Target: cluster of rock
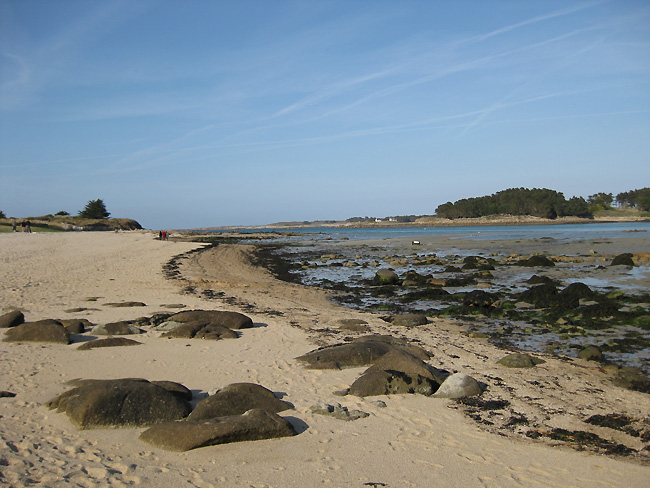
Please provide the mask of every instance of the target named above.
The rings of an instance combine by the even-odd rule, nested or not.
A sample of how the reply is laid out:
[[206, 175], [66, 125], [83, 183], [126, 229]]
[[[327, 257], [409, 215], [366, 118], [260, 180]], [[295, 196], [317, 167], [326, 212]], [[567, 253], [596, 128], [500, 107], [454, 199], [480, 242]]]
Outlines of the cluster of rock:
[[347, 390], [335, 392], [340, 395], [353, 395], [362, 397], [395, 394], [411, 394], [415, 393], [430, 396], [449, 398], [458, 398], [480, 394], [482, 389], [476, 380], [461, 373], [452, 374], [435, 368], [426, 362], [431, 356], [426, 350], [391, 336], [371, 335], [358, 338], [346, 343], [319, 348], [295, 359], [313, 369], [338, 369], [350, 367], [370, 366]]
[[193, 411], [191, 406], [192, 392], [181, 384], [168, 381], [149, 381], [142, 379], [117, 379], [113, 380], [72, 380], [73, 388], [54, 398], [46, 404], [49, 408], [65, 413], [76, 426], [81, 429], [116, 427], [149, 427], [139, 436], [142, 441], [167, 450], [184, 451], [201, 447], [233, 442], [266, 439], [295, 435], [296, 431], [291, 424], [277, 413], [294, 407], [290, 403], [280, 400], [269, 390], [260, 385], [248, 383], [237, 383], [229, 385], [197, 403]]
[[172, 314], [158, 314], [149, 318], [95, 325], [85, 319], [47, 319], [25, 323], [25, 316], [21, 311], [15, 310], [0, 316], [0, 328], [7, 329], [3, 340], [7, 342], [37, 342], [67, 344], [72, 342], [71, 335], [88, 333], [97, 336], [110, 336], [105, 339], [96, 339], [82, 344], [78, 349], [85, 350], [101, 347], [139, 345], [138, 341], [117, 336], [140, 334], [145, 333], [143, 326], [153, 326], [164, 332], [161, 337], [172, 338], [216, 340], [239, 337], [236, 330], [254, 327], [251, 317], [235, 312], [206, 310], [185, 311]]

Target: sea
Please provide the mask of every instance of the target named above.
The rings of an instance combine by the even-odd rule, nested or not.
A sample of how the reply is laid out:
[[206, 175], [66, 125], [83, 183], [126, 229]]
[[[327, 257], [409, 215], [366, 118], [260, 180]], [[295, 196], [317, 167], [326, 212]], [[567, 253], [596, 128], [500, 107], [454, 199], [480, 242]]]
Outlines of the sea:
[[[414, 239], [429, 236], [443, 236], [460, 239], [487, 240], [506, 240], [548, 238], [564, 241], [632, 237], [637, 233], [641, 236], [650, 231], [650, 221], [629, 223], [596, 223], [574, 224], [469, 226], [439, 227], [373, 227], [367, 228], [301, 227], [293, 227], [281, 228], [282, 232], [298, 234], [289, 239], [294, 240], [307, 239], [312, 240], [368, 240], [406, 238]], [[257, 230], [242, 230], [242, 232], [261, 232]], [[269, 232], [278, 232], [278, 229], [265, 229]]]

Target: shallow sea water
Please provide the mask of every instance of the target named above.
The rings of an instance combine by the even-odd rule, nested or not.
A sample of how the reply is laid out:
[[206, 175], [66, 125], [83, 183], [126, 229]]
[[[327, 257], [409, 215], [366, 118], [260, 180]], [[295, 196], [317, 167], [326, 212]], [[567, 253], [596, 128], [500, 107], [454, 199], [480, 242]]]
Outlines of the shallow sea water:
[[[398, 289], [393, 297], [374, 296], [364, 291], [379, 268], [392, 268], [400, 277], [411, 269], [422, 275], [432, 275], [436, 278], [448, 278], [461, 273], [446, 273], [445, 268], [450, 262], [461, 268], [463, 258], [470, 255], [488, 256], [488, 252], [481, 252], [481, 240], [548, 239], [550, 245], [560, 242], [646, 236], [629, 232], [650, 229], [650, 223], [633, 224], [597, 224], [512, 227], [508, 226], [468, 228], [311, 229], [309, 233], [279, 240], [288, 245], [282, 247], [282, 255], [294, 263], [301, 263], [303, 268], [294, 272], [303, 284], [335, 289], [337, 283], [359, 291], [359, 301], [340, 301], [343, 305], [383, 314], [388, 312], [376, 309], [391, 303], [399, 303], [400, 312], [433, 310], [444, 308], [453, 302], [445, 300], [417, 300], [405, 305], [400, 300], [410, 289]], [[641, 266], [630, 269], [623, 267], [608, 268], [598, 261], [589, 263], [559, 263], [553, 268], [530, 268], [515, 266], [497, 266], [488, 280], [490, 287], [472, 285], [445, 289], [451, 293], [460, 293], [480, 289], [490, 292], [501, 291], [516, 293], [528, 289], [531, 285], [524, 283], [533, 275], [547, 276], [557, 280], [564, 286], [580, 281], [595, 291], [606, 292], [618, 290], [631, 294], [648, 293], [650, 281], [650, 267]], [[524, 350], [556, 353], [573, 356], [585, 345], [605, 345], [617, 340], [639, 337], [650, 341], [650, 332], [636, 327], [615, 327], [597, 331], [560, 333], [546, 329], [543, 325], [511, 322], [501, 319], [482, 318], [468, 323], [468, 329], [498, 336], [498, 340]], [[391, 239], [407, 237], [414, 240], [429, 235], [476, 240], [476, 249], [449, 248], [433, 253], [391, 245]], [[650, 374], [650, 348], [635, 349], [628, 352], [605, 352], [606, 359], [623, 365], [640, 367], [646, 374]], [[440, 257], [446, 264], [413, 265], [413, 260]], [[493, 258], [498, 261], [507, 256], [497, 255]], [[363, 242], [373, 240], [372, 246]], [[505, 329], [507, 334], [496, 332]]]

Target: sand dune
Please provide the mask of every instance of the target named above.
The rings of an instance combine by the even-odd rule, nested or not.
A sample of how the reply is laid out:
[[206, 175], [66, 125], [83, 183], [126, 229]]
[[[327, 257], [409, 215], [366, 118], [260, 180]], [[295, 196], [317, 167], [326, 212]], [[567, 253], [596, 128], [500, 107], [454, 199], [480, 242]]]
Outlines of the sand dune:
[[[457, 323], [439, 320], [422, 329], [397, 329], [377, 317], [332, 305], [322, 291], [279, 282], [264, 270], [249, 265], [250, 246], [230, 245], [178, 260], [182, 279], [166, 279], [162, 267], [173, 257], [202, 246], [193, 243], [157, 241], [147, 232], [117, 233], [0, 234], [0, 307], [24, 309], [27, 320], [82, 317], [98, 324], [150, 315], [167, 309], [163, 305], [183, 303], [189, 309], [197, 308], [240, 311], [249, 315], [258, 326], [243, 331], [239, 339], [216, 341], [161, 339], [153, 329], [137, 337], [143, 346], [75, 351], [76, 345], [0, 343], [1, 389], [17, 394], [14, 398], [0, 398], [0, 480], [9, 486], [73, 486], [318, 487], [402, 487], [461, 486], [494, 487], [538, 486], [545, 487], [647, 487], [650, 467], [639, 459], [618, 459], [528, 439], [514, 431], [507, 437], [480, 426], [457, 409], [455, 401], [412, 395], [363, 398], [333, 396], [332, 392], [349, 386], [365, 368], [330, 371], [307, 370], [293, 359], [321, 344], [338, 342], [351, 333], [337, 331], [338, 318], [364, 318], [374, 332], [394, 334], [416, 340], [433, 354], [432, 365], [469, 374], [488, 385], [485, 397], [509, 400], [513, 410], [544, 426], [586, 429], [583, 419], [595, 413], [621, 412], [640, 418], [649, 415], [649, 396], [609, 386], [603, 373], [584, 362], [546, 358], [548, 363], [526, 371], [505, 370], [494, 363], [504, 354], [487, 343], [460, 335]], [[75, 378], [114, 378], [135, 377], [181, 382], [198, 394], [238, 381], [256, 382], [284, 396], [296, 409], [282, 412], [301, 432], [296, 437], [207, 447], [184, 453], [165, 452], [139, 442], [140, 429], [106, 429], [78, 431], [65, 416], [49, 410], [42, 404], [67, 388], [63, 382]], [[369, 412], [370, 416], [350, 423], [311, 413], [310, 407], [322, 400]], [[146, 307], [114, 309], [105, 303], [140, 300]], [[225, 294], [217, 299], [202, 298], [202, 289]], [[611, 437], [626, 435], [595, 427]], [[198, 293], [186, 293], [189, 285]]]

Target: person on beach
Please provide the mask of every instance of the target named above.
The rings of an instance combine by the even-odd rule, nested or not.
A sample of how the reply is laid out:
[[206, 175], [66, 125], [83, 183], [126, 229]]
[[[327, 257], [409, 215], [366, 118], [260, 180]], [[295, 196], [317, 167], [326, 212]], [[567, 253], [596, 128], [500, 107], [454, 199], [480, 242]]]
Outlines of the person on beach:
[[17, 224], [15, 220], [16, 219], [12, 219], [11, 224], [12, 222], [12, 228], [13, 232], [17, 232], [16, 228], [17, 226]]
[[21, 231], [24, 233], [26, 229], [26, 223], [25, 221], [21, 221]]
[[163, 232], [161, 231], [159, 231], [159, 240], [161, 240], [162, 242], [163, 238]]
[[26, 232], [31, 233], [31, 223], [28, 219], [25, 223]]

